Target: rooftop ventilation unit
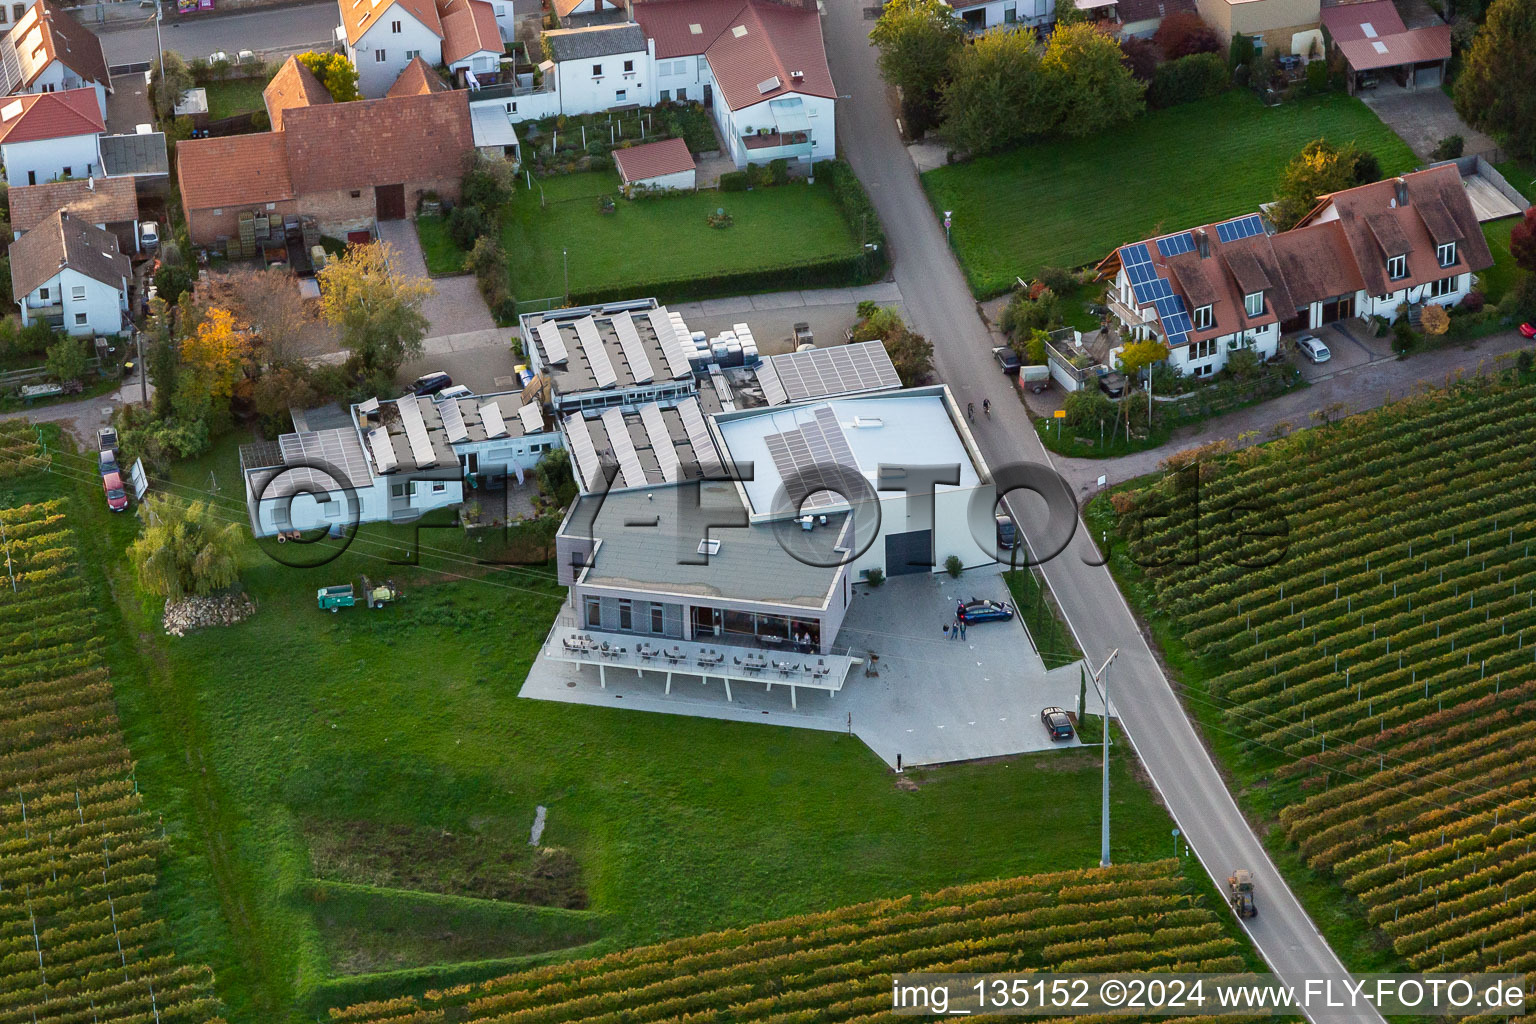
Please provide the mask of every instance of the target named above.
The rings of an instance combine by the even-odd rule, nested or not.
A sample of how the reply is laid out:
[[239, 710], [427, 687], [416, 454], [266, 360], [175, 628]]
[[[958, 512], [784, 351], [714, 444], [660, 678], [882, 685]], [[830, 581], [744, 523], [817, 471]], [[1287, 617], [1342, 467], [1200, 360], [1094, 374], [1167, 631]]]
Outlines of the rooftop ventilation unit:
[[699, 542], [697, 553], [703, 555], [715, 555], [719, 553], [721, 541], [717, 539], [704, 539]]
[[790, 72], [790, 77], [795, 80], [803, 80], [806, 74], [801, 70], [794, 70]]

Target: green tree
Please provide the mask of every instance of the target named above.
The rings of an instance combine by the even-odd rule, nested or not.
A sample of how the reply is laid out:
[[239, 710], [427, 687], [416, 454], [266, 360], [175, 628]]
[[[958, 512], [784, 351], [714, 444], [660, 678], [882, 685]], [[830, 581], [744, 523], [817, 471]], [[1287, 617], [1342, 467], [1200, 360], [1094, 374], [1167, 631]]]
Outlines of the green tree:
[[353, 368], [366, 378], [377, 380], [392, 376], [403, 361], [420, 354], [429, 325], [420, 308], [433, 290], [429, 280], [392, 273], [389, 263], [398, 262], [387, 242], [349, 246], [344, 255], [319, 271], [322, 293], [322, 312], [327, 321], [339, 330], [341, 343], [351, 352]]
[[901, 89], [903, 114], [908, 132], [914, 137], [921, 136], [939, 122], [942, 91], [948, 80], [950, 64], [963, 47], [963, 30], [952, 9], [942, 0], [893, 0], [885, 6], [869, 37], [880, 48], [879, 65], [886, 83]]
[[1536, 155], [1536, 58], [1536, 0], [1495, 0], [1488, 8], [1485, 22], [1476, 34], [1454, 89], [1455, 109], [1470, 124], [1500, 138], [1513, 153], [1529, 158]]
[[173, 496], [147, 495], [142, 506], [146, 523], [141, 533], [129, 548], [129, 556], [141, 586], [152, 594], [173, 601], [192, 595], [203, 596], [232, 585], [238, 580], [240, 525], [220, 520], [203, 501], [186, 502]]
[[1280, 230], [1287, 230], [1294, 226], [1315, 207], [1321, 196], [1351, 187], [1355, 182], [1355, 169], [1359, 153], [1351, 142], [1340, 147], [1320, 138], [1308, 144], [1286, 167], [1278, 187], [1275, 202], [1270, 211], [1270, 217]]
[[1134, 379], [1145, 369], [1168, 358], [1169, 352], [1167, 345], [1155, 339], [1127, 342], [1122, 348], [1119, 358], [1120, 369], [1129, 378]]
[[1054, 0], [1053, 11], [1053, 17], [1057, 28], [1086, 22], [1090, 19], [1088, 13], [1078, 7], [1075, 0]]
[[335, 102], [346, 102], [359, 99], [357, 68], [341, 53], [323, 53], [311, 51], [297, 55], [297, 60], [312, 72], [321, 81]]
[[1068, 136], [1093, 135], [1132, 119], [1145, 109], [1145, 86], [1134, 78], [1115, 40], [1090, 24], [1060, 26], [1052, 35], [1040, 64], [1044, 107], [1050, 114], [1050, 123], [1055, 131]]
[[931, 373], [933, 346], [924, 336], [910, 330], [896, 310], [890, 307], [879, 307], [855, 325], [852, 340], [858, 342], [877, 340], [882, 342], [904, 386], [913, 386], [923, 381]]
[[88, 359], [82, 340], [65, 334], [48, 347], [46, 365], [49, 374], [60, 382], [68, 382], [81, 379], [86, 372]]
[[152, 66], [151, 91], [155, 109], [162, 121], [170, 121], [175, 107], [180, 101], [185, 92], [194, 86], [193, 75], [182, 57], [174, 50], [168, 50]]
[[1045, 134], [1051, 125], [1040, 118], [1041, 59], [1032, 30], [988, 33], [964, 48], [954, 60], [952, 78], [943, 91], [943, 133], [959, 148], [977, 155], [1018, 145], [1033, 136]]

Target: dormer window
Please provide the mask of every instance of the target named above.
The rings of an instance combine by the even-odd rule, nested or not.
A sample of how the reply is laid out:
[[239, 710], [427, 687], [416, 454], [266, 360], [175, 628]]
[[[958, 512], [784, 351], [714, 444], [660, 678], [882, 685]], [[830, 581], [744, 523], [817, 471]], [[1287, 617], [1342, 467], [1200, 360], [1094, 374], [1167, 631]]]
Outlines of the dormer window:
[[1210, 305], [1203, 305], [1196, 308], [1193, 315], [1193, 323], [1196, 330], [1207, 330], [1212, 326], [1213, 318], [1213, 307]]
[[1251, 318], [1262, 315], [1264, 307], [1264, 300], [1262, 291], [1245, 295], [1245, 307], [1247, 315]]
[[1451, 242], [1437, 246], [1437, 256], [1438, 262], [1441, 267], [1449, 267], [1455, 264], [1456, 260], [1456, 242]]
[[1387, 262], [1388, 275], [1391, 280], [1398, 280], [1407, 277], [1406, 255], [1391, 256]]

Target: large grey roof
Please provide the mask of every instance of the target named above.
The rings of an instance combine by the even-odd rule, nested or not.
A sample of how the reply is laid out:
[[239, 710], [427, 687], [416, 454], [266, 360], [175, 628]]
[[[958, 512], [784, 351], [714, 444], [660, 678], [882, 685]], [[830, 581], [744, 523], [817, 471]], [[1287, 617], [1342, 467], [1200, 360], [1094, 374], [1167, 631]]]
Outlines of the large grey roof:
[[718, 553], [708, 556], [707, 564], [680, 564], [685, 559], [704, 561], [697, 551], [702, 536], [694, 536], [694, 516], [707, 516], [720, 523], [734, 511], [746, 515], [732, 481], [698, 483], [697, 507], [685, 523], [678, 510], [694, 500], [691, 487], [661, 487], [652, 492], [636, 490], [581, 496], [562, 532], [566, 535], [602, 541], [581, 583], [634, 590], [813, 608], [825, 607], [840, 568], [809, 565], [788, 553], [786, 548], [809, 543], [820, 561], [835, 561], [834, 551], [846, 521], [846, 514], [829, 515], [827, 524], [805, 534], [798, 520], [757, 523], [744, 528], [714, 527], [708, 536], [720, 542]]
[[142, 134], [102, 135], [99, 140], [103, 170], [108, 175], [147, 175], [168, 174], [169, 169], [166, 138], [163, 132]]
[[544, 37], [552, 57], [557, 62], [600, 57], [647, 50], [645, 34], [638, 25], [631, 23], [603, 25], [546, 32]]
[[48, 282], [66, 266], [94, 280], [120, 288], [131, 273], [131, 265], [128, 257], [120, 253], [116, 236], [59, 210], [9, 246], [13, 295], [22, 296]]

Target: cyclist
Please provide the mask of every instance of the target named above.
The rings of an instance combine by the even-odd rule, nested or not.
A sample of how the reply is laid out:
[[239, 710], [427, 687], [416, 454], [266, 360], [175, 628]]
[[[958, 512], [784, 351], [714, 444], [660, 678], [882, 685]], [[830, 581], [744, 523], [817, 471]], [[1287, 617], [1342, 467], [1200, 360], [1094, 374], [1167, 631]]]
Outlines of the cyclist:
[[983, 409], [986, 416], [990, 417], [990, 399], [984, 399], [983, 404]]
[[968, 420], [974, 421], [974, 403], [968, 403], [967, 408], [967, 414]]

